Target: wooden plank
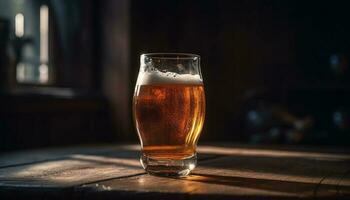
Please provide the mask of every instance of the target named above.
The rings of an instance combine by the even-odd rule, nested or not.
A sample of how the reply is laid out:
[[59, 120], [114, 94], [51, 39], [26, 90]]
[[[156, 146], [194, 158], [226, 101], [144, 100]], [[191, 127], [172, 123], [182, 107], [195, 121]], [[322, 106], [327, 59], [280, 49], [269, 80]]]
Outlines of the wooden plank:
[[331, 197], [337, 197], [338, 199], [343, 198], [349, 198], [350, 196], [350, 170], [344, 173], [335, 173], [324, 177], [316, 188], [314, 192], [315, 196], [318, 197], [330, 196]]
[[[177, 179], [151, 176], [145, 174], [138, 161], [139, 153], [139, 145], [126, 145], [124, 146], [112, 146], [59, 149], [41, 152], [39, 151], [16, 153], [12, 155], [3, 155], [2, 159], [11, 158], [10, 162], [0, 161], [4, 163], [18, 165], [10, 167], [3, 166], [0, 170], [0, 197], [35, 195], [33, 198], [51, 197], [78, 198], [90, 199], [99, 198], [116, 199], [114, 198], [129, 199], [141, 198], [150, 199], [158, 198], [163, 199], [282, 199], [294, 198], [313, 199], [316, 197], [324, 199], [343, 198], [349, 198], [349, 185], [350, 180], [349, 173], [350, 155], [345, 153], [334, 153], [295, 149], [294, 150], [282, 149], [277, 150], [266, 148], [255, 149], [251, 147], [232, 147], [224, 146], [220, 147], [204, 146], [199, 147], [199, 165], [194, 171], [191, 176]], [[34, 159], [35, 163], [25, 164]]]
[[[121, 155], [121, 151], [126, 152], [130, 152], [135, 159], [135, 155], [140, 153], [140, 145], [135, 144], [133, 145], [96, 145], [71, 147], [59, 148], [50, 148], [42, 149], [30, 150], [15, 152], [9, 152], [0, 154], [0, 168], [4, 168], [9, 167], [20, 165], [31, 164], [39, 162], [64, 159], [74, 154], [100, 155], [116, 156], [117, 157]], [[220, 157], [221, 155], [210, 154], [204, 153], [199, 154], [199, 160], [205, 160]]]
[[141, 167], [138, 160], [138, 153], [127, 151], [114, 152], [116, 153], [103, 156], [98, 155], [78, 154], [71, 154], [67, 159], [46, 161], [32, 164], [0, 169], [0, 187], [31, 187], [52, 188], [69, 187], [86, 183], [107, 179], [133, 175], [145, 172]]
[[[280, 156], [287, 157], [295, 157], [298, 153], [303, 152], [304, 157], [312, 157], [320, 159], [330, 157], [334, 159], [348, 158], [350, 153], [348, 150], [340, 149], [312, 149], [304, 147], [287, 146], [258, 146], [258, 149], [256, 146], [235, 144], [221, 144], [221, 145], [213, 146], [203, 145], [198, 147], [200, 159], [210, 159], [230, 155], [236, 155], [257, 156], [265, 154], [269, 154], [276, 157]], [[102, 155], [111, 152], [123, 150], [126, 151], [131, 151], [140, 152], [140, 145], [112, 145], [107, 145], [81, 146], [76, 147], [54, 148], [30, 150], [15, 152], [7, 152], [0, 154], [0, 168], [44, 161], [64, 158], [72, 154], [85, 154]], [[270, 153], [272, 152], [279, 152], [277, 153]]]
[[19, 165], [28, 164], [45, 161], [58, 159], [62, 159], [69, 156], [73, 154], [101, 155], [121, 151], [126, 151], [139, 152], [140, 147], [137, 145], [98, 145], [90, 146], [67, 147], [63, 148], [52, 148], [42, 149], [30, 150], [15, 152], [7, 152], [0, 154], [0, 168], [2, 168]]
[[[349, 170], [350, 162], [350, 154], [342, 154], [304, 151], [266, 150], [262, 150], [239, 148], [234, 148], [226, 149], [209, 147], [206, 151], [202, 149], [203, 152], [214, 152], [228, 155], [229, 156], [206, 162], [205, 166], [199, 167], [196, 171], [197, 175], [208, 176], [219, 180], [227, 178], [231, 179], [240, 180], [239, 183], [251, 187], [283, 192], [291, 192], [296, 194], [300, 197], [308, 198], [317, 195], [317, 197], [331, 197], [339, 194], [328, 188], [341, 188], [343, 194], [348, 194], [349, 190], [348, 177], [341, 176]], [[341, 183], [339, 178], [343, 178]], [[322, 185], [322, 187], [317, 186]]]
[[226, 156], [240, 155], [241, 156], [264, 157], [297, 158], [301, 158], [321, 160], [350, 160], [350, 149], [334, 148], [321, 148], [297, 146], [288, 146], [272, 145], [268, 146], [256, 145], [258, 146], [252, 145], [226, 144], [212, 146], [210, 145], [203, 145], [198, 147], [198, 152], [201, 154], [206, 154]]
[[[261, 150], [241, 148], [232, 148], [226, 149], [222, 147], [202, 147], [198, 151], [211, 155], [222, 155], [214, 159], [210, 159], [205, 161], [199, 162], [199, 167], [195, 169], [191, 176], [185, 178], [177, 179], [158, 177], [148, 175], [119, 179], [115, 179], [92, 184], [87, 184], [78, 189], [80, 193], [86, 197], [102, 197], [127, 198], [129, 194], [133, 197], [138, 196], [145, 196], [150, 198], [157, 197], [161, 197], [171, 199], [207, 199], [208, 197], [216, 199], [284, 199], [293, 198], [314, 199], [315, 195], [319, 198], [326, 199], [332, 199], [335, 197], [349, 197], [349, 190], [348, 183], [350, 180], [347, 176], [340, 181], [340, 177], [332, 176], [325, 180], [326, 175], [333, 174], [346, 173], [349, 168], [350, 157], [346, 154], [323, 153], [306, 151], [306, 152], [301, 151], [273, 150], [269, 149]], [[341, 188], [342, 196], [337, 193], [339, 187]], [[336, 188], [335, 192], [329, 188]]]
[[76, 189], [76, 193], [87, 199], [104, 198], [109, 197], [108, 200], [113, 198], [118, 199], [135, 199], [139, 198], [148, 199], [152, 199], [156, 198], [163, 199], [237, 199], [250, 199], [253, 197], [257, 199], [264, 199], [264, 197], [271, 199], [276, 199], [280, 197], [287, 199], [294, 196], [288, 193], [250, 188], [242, 187], [237, 185], [223, 184], [219, 182], [213, 183], [214, 182], [194, 181], [202, 178], [200, 176], [194, 175], [187, 178], [177, 179], [158, 177], [147, 175], [142, 175], [128, 178], [116, 179], [93, 184], [85, 185]]

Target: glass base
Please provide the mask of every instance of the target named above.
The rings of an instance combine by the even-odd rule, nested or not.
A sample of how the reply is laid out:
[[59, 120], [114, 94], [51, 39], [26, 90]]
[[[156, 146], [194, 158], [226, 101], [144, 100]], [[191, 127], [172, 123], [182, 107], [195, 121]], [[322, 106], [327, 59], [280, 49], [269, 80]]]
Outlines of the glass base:
[[155, 159], [148, 156], [144, 154], [142, 154], [140, 160], [141, 163], [146, 172], [153, 175], [161, 176], [176, 177], [187, 176], [196, 166], [197, 161], [197, 157], [195, 153], [194, 155], [181, 160], [159, 159]]

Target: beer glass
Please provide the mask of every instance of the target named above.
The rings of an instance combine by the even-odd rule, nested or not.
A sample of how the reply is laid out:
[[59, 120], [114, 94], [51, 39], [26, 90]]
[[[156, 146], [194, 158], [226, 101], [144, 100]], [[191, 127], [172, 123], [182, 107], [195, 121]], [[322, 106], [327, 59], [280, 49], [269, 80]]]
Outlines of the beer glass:
[[200, 69], [200, 56], [192, 54], [170, 53], [152, 53], [140, 55], [140, 67], [133, 99], [133, 112], [135, 125], [138, 133], [141, 145], [141, 156], [140, 161], [143, 167], [149, 174], [165, 176], [186, 176], [195, 168], [197, 159], [196, 156], [196, 146], [204, 122], [205, 114], [205, 97], [202, 77]]

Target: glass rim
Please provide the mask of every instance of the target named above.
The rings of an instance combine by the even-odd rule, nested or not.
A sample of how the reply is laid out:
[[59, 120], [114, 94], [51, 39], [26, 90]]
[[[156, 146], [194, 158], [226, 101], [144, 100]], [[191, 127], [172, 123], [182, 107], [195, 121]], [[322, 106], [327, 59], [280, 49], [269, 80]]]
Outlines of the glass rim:
[[188, 53], [144, 53], [140, 55], [142, 56], [140, 57], [148, 57], [158, 59], [200, 59], [200, 56], [196, 54]]

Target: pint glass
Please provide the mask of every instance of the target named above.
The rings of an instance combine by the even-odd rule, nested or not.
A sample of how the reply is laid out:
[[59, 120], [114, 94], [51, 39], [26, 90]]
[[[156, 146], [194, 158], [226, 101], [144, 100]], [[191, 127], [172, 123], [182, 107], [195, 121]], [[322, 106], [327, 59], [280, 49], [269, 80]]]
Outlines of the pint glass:
[[140, 68], [133, 98], [133, 113], [135, 125], [138, 133], [141, 145], [141, 156], [140, 161], [144, 169], [151, 174], [165, 176], [186, 176], [195, 168], [197, 159], [196, 156], [196, 147], [199, 136], [203, 126], [205, 115], [205, 98], [203, 82], [200, 67], [200, 56], [191, 54], [163, 53], [141, 54], [140, 61]]

